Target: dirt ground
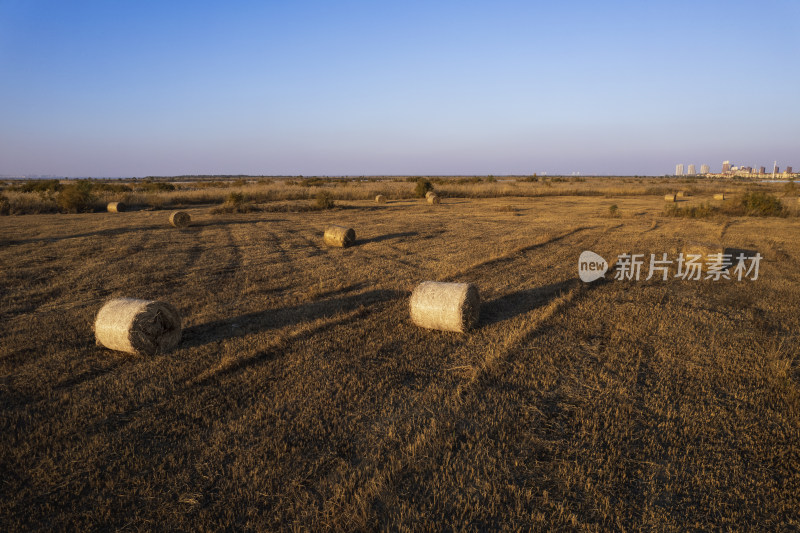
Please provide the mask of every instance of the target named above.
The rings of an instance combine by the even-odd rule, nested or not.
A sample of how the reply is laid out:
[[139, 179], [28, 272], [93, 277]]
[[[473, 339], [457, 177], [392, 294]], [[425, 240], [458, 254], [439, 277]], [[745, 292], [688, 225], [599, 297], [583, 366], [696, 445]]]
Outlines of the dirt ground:
[[[194, 225], [182, 230], [167, 225], [168, 210], [0, 217], [0, 518], [5, 530], [112, 528], [190, 530], [248, 529], [485, 529], [676, 530], [699, 529], [767, 530], [800, 528], [800, 218], [751, 217], [692, 220], [663, 217], [663, 197], [446, 198], [436, 207], [417, 200], [340, 202], [333, 211], [212, 215], [209, 207], [189, 208]], [[695, 241], [757, 251], [762, 255], [758, 280], [613, 280], [582, 283], [578, 278], [578, 256], [588, 249], [613, 263], [620, 253], [676, 254]], [[147, 358], [95, 347], [91, 324], [103, 301], [114, 295], [163, 300], [177, 306], [183, 317], [183, 341], [172, 353]], [[484, 300], [478, 327], [465, 335], [419, 329], [408, 319], [409, 292], [423, 280], [473, 282]], [[358, 242], [348, 249], [325, 248], [321, 234], [329, 222], [354, 227]], [[619, 207], [619, 217], [608, 215], [611, 203]]]

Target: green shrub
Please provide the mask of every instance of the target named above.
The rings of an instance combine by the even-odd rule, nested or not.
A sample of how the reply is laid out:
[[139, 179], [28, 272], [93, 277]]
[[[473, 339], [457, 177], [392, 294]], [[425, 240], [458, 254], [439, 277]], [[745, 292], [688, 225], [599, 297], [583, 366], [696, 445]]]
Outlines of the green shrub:
[[95, 199], [92, 191], [92, 184], [88, 181], [80, 179], [77, 183], [71, 184], [63, 188], [59, 194], [57, 202], [62, 211], [70, 213], [86, 212], [93, 211]]
[[675, 204], [669, 204], [665, 209], [663, 214], [666, 216], [686, 218], [707, 218], [716, 216], [722, 214], [722, 210], [719, 208], [708, 203], [702, 203], [699, 205], [682, 208]]
[[748, 216], [784, 216], [786, 209], [777, 197], [769, 193], [757, 191], [747, 193], [741, 197], [739, 204], [744, 211], [744, 214]]
[[316, 195], [315, 200], [315, 207], [318, 209], [327, 209], [334, 208], [335, 204], [330, 194], [325, 191], [321, 191]]
[[665, 216], [692, 218], [707, 218], [721, 215], [736, 216], [786, 216], [788, 211], [778, 198], [771, 194], [759, 191], [747, 193], [725, 205], [717, 206], [704, 202], [697, 206], [680, 208], [676, 203], [668, 205], [664, 212]]
[[421, 198], [425, 197], [427, 192], [433, 190], [433, 186], [429, 180], [423, 178], [419, 178], [416, 180], [415, 193], [416, 197]]
[[613, 205], [610, 205], [608, 210], [609, 212], [609, 216], [614, 217], [618, 217], [619, 215], [619, 209], [617, 205], [615, 204], [611, 204]]
[[8, 199], [5, 195], [0, 194], [0, 216], [5, 216], [10, 214], [10, 203]]

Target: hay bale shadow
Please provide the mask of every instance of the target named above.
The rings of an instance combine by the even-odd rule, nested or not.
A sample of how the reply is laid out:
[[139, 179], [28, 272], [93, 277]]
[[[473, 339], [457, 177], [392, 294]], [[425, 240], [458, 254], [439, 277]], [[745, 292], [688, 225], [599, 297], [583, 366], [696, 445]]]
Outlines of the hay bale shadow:
[[415, 231], [410, 232], [404, 232], [388, 234], [376, 237], [365, 239], [357, 239], [354, 245], [363, 245], [363, 244], [380, 242], [388, 240], [397, 239], [402, 239], [408, 237], [413, 237], [419, 235], [419, 233]]
[[352, 311], [362, 307], [369, 307], [398, 297], [403, 293], [392, 290], [376, 290], [332, 298], [330, 296], [354, 291], [361, 288], [361, 283], [346, 288], [317, 295], [315, 300], [294, 306], [277, 309], [266, 309], [244, 314], [234, 317], [216, 320], [184, 329], [181, 345], [182, 349], [202, 346], [232, 338], [279, 328], [289, 325], [295, 325]]
[[536, 288], [520, 291], [486, 302], [482, 306], [479, 327], [490, 326], [526, 313], [546, 305], [574, 286], [578, 280], [574, 278], [568, 280]]

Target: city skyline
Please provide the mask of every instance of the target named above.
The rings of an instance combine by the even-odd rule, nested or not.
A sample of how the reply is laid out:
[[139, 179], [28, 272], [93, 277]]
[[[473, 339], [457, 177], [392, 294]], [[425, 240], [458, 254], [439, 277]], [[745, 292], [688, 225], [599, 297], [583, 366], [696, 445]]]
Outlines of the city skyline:
[[[755, 173], [765, 175], [767, 167], [763, 166], [758, 167], [754, 166], [732, 164], [730, 160], [726, 160], [722, 162], [719, 174], [733, 174], [740, 173], [751, 174]], [[695, 168], [697, 167], [692, 163], [688, 164], [687, 170], [684, 174], [684, 164], [680, 163], [675, 166], [675, 176], [690, 175], [696, 175]], [[700, 174], [713, 174], [710, 170], [709, 164], [701, 164], [700, 169]], [[780, 167], [777, 161], [774, 160], [771, 174], [781, 174]], [[785, 165], [783, 174], [793, 174], [793, 165]]]
[[[0, 3], [0, 96], [0, 175], [127, 176], [204, 174], [295, 175], [468, 175], [503, 174], [661, 175], [678, 160], [719, 161], [734, 153], [744, 161], [792, 161], [800, 155], [800, 101], [795, 97], [800, 75], [794, 68], [800, 45], [793, 39], [721, 39], [716, 35], [691, 28], [741, 25], [741, 20], [779, 35], [792, 35], [800, 10], [796, 2], [620, 3], [530, 4], [522, 2], [452, 5], [412, 2], [399, 5], [359, 2], [331, 5], [320, 2], [286, 5], [245, 1], [227, 7], [208, 2], [111, 4], [94, 0], [74, 5], [51, 1]], [[780, 80], [751, 84], [722, 82], [724, 72], [782, 72]], [[669, 84], [665, 74], [672, 70], [719, 73], [710, 82]], [[693, 122], [707, 127], [686, 129]]]

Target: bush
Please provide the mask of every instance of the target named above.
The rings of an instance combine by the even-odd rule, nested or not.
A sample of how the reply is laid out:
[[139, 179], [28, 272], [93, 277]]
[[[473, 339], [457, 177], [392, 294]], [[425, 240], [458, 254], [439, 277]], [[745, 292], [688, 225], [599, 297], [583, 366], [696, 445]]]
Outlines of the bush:
[[15, 188], [22, 192], [59, 192], [63, 187], [57, 179], [52, 180], [31, 180]]
[[92, 191], [100, 191], [105, 192], [118, 193], [131, 192], [132, 188], [129, 186], [124, 184], [102, 183], [96, 183], [92, 184]]
[[229, 194], [224, 203], [210, 210], [212, 214], [235, 213], [246, 213], [259, 210], [244, 194], [237, 192], [233, 192]]
[[138, 186], [140, 190], [147, 192], [164, 192], [173, 191], [177, 188], [173, 184], [164, 182], [144, 182]]
[[422, 178], [418, 178], [416, 181], [415, 193], [416, 197], [421, 198], [425, 197], [427, 192], [433, 190], [433, 186], [429, 180]]
[[617, 204], [613, 204], [609, 206], [609, 216], [614, 217], [618, 217], [619, 215], [619, 210]]
[[10, 203], [9, 201], [4, 195], [0, 194], [0, 216], [5, 216], [10, 214]]
[[682, 208], [675, 204], [671, 204], [667, 206], [664, 212], [665, 217], [666, 216], [688, 218], [708, 218], [721, 214], [721, 209], [707, 203], [702, 203], [698, 206], [694, 206]]
[[235, 192], [231, 192], [227, 198], [225, 202], [235, 207], [242, 206], [245, 202], [245, 197], [243, 193]]
[[226, 188], [230, 186], [230, 183], [225, 182], [221, 181], [203, 181], [195, 183], [196, 187], [201, 189], [208, 188]]
[[329, 178], [305, 178], [300, 181], [299, 185], [303, 187], [323, 186], [327, 184], [332, 182], [333, 180]]
[[334, 208], [335, 204], [330, 194], [330, 193], [323, 191], [316, 194], [315, 207], [318, 209], [327, 209]]
[[718, 206], [702, 203], [698, 206], [681, 208], [676, 204], [669, 205], [664, 212], [665, 216], [692, 218], [707, 218], [720, 215], [739, 216], [786, 216], [789, 212], [777, 197], [768, 193], [758, 191], [747, 193], [726, 205]]
[[57, 202], [62, 211], [70, 213], [86, 212], [93, 211], [95, 199], [92, 191], [92, 184], [88, 181], [80, 179], [77, 183], [71, 184], [63, 188], [58, 197]]
[[748, 216], [784, 216], [786, 209], [778, 198], [771, 194], [763, 192], [749, 192], [741, 197], [739, 204], [744, 211], [744, 214]]

